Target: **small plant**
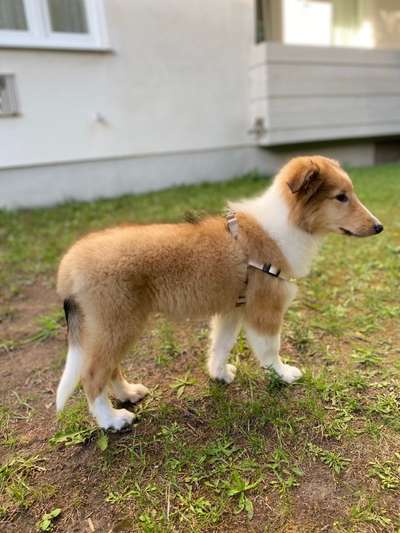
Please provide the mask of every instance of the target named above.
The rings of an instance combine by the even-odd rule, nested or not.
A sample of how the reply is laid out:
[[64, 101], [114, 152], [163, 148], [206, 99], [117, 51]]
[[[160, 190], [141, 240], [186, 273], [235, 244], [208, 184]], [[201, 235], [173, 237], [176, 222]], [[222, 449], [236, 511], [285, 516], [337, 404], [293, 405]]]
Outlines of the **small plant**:
[[178, 423], [174, 422], [171, 425], [167, 426], [162, 426], [161, 429], [157, 435], [159, 437], [164, 440], [171, 443], [175, 441], [177, 439], [177, 435], [185, 430], [181, 427]]
[[159, 328], [159, 344], [160, 342], [159, 354], [156, 360], [160, 366], [166, 366], [180, 354], [180, 348], [177, 343], [175, 338], [174, 331], [170, 324], [168, 322], [164, 321]]
[[70, 446], [82, 444], [86, 442], [97, 432], [97, 428], [90, 426], [87, 418], [86, 417], [86, 407], [84, 399], [80, 397], [79, 401], [63, 410], [58, 416], [58, 424], [60, 429], [49, 440], [50, 445], [61, 445]]
[[78, 402], [63, 410], [61, 414], [59, 414], [58, 419], [60, 429], [49, 441], [51, 445], [56, 445], [63, 444], [67, 446], [82, 444], [86, 442], [96, 433], [97, 429], [88, 425], [88, 421], [86, 417], [86, 408], [84, 399], [82, 397]]
[[252, 501], [248, 497], [246, 493], [251, 490], [258, 486], [262, 479], [260, 479], [252, 483], [250, 483], [246, 480], [243, 479], [237, 471], [234, 471], [231, 478], [229, 482], [225, 482], [225, 486], [227, 493], [228, 497], [238, 497], [238, 504], [235, 513], [239, 513], [245, 510], [250, 520], [252, 518], [254, 513]]
[[60, 516], [61, 512], [62, 512], [60, 508], [56, 508], [51, 511], [51, 512], [44, 514], [40, 521], [37, 524], [37, 528], [39, 531], [43, 531], [47, 532], [52, 530], [54, 527], [54, 521]]
[[63, 316], [62, 311], [58, 310], [52, 313], [38, 317], [37, 322], [40, 329], [30, 337], [24, 341], [24, 343], [35, 342], [41, 343], [57, 335], [59, 331], [62, 326]]
[[394, 392], [389, 392], [378, 395], [375, 400], [369, 408], [370, 413], [382, 415], [384, 419], [387, 418], [397, 417], [399, 414], [399, 403], [397, 398]]
[[332, 470], [337, 474], [339, 474], [345, 470], [350, 460], [342, 457], [339, 453], [323, 449], [318, 446], [308, 442], [308, 449], [311, 454], [316, 458], [318, 458]]
[[97, 446], [98, 446], [100, 450], [104, 452], [108, 447], [109, 442], [108, 435], [103, 431], [101, 431], [99, 436], [97, 440]]
[[113, 504], [117, 504], [125, 502], [131, 499], [135, 499], [142, 498], [147, 499], [153, 494], [157, 493], [158, 489], [155, 485], [151, 484], [144, 486], [140, 486], [138, 482], [134, 483], [134, 488], [125, 490], [121, 492], [114, 491], [110, 491], [107, 497], [106, 496], [106, 501]]
[[371, 501], [366, 503], [361, 502], [352, 508], [350, 512], [350, 516], [354, 522], [361, 522], [371, 523], [386, 530], [389, 525], [391, 525], [392, 521], [389, 517], [386, 516], [387, 512], [383, 510], [378, 512], [375, 508]]
[[340, 409], [337, 414], [334, 418], [324, 423], [323, 430], [324, 435], [329, 437], [333, 437], [340, 440], [349, 433], [349, 424], [354, 419], [353, 415], [349, 413], [346, 409]]
[[10, 339], [0, 339], [0, 354], [1, 352], [5, 352], [7, 353], [12, 351], [18, 348], [19, 345], [18, 341]]
[[159, 524], [162, 520], [162, 516], [157, 514], [156, 510], [154, 509], [150, 512], [144, 512], [140, 514], [138, 518], [144, 533], [162, 533], [166, 530]]
[[212, 506], [210, 501], [205, 498], [201, 496], [197, 498], [193, 496], [191, 485], [186, 495], [178, 494], [178, 498], [183, 509], [182, 510], [181, 514], [187, 515], [189, 513], [194, 515], [198, 518], [212, 518]]
[[369, 476], [377, 478], [380, 482], [382, 488], [384, 489], [395, 490], [400, 489], [400, 453], [395, 453], [396, 461], [387, 460], [382, 463], [378, 461], [371, 462], [369, 463], [371, 467], [369, 471]]
[[16, 457], [7, 463], [0, 467], [0, 490], [8, 480], [23, 476], [30, 471], [43, 471], [46, 469], [39, 464], [45, 461], [38, 455], [26, 458], [22, 457]]
[[382, 362], [382, 358], [378, 355], [372, 349], [364, 348], [359, 347], [353, 352], [351, 356], [356, 363], [363, 366], [370, 367], [377, 366]]
[[271, 470], [276, 478], [269, 482], [274, 487], [276, 488], [281, 496], [286, 495], [289, 490], [299, 485], [298, 478], [303, 475], [303, 471], [296, 465], [292, 466], [290, 463], [288, 454], [281, 448], [277, 448], [273, 454], [272, 460], [267, 463], [267, 468]]
[[[18, 456], [0, 467], [0, 495], [7, 495], [11, 501], [15, 503], [18, 507], [24, 508], [28, 507], [28, 497], [31, 492], [31, 488], [28, 484], [30, 473], [36, 471], [45, 471], [45, 468], [41, 464], [45, 460], [37, 455], [27, 458]], [[7, 505], [4, 509], [7, 511]]]
[[231, 457], [240, 450], [239, 448], [233, 444], [233, 441], [227, 439], [223, 439], [211, 444], [205, 451], [208, 458], [208, 463], [212, 464], [223, 461], [225, 461]]
[[185, 391], [186, 387], [192, 386], [197, 382], [193, 379], [188, 377], [187, 373], [184, 378], [177, 378], [176, 380], [171, 386], [172, 389], [176, 390], [177, 397], [178, 399], [182, 397]]
[[63, 444], [66, 446], [72, 446], [82, 444], [86, 442], [96, 433], [97, 429], [93, 427], [84, 429], [74, 432], [66, 433], [62, 431], [57, 433], [48, 440], [51, 445], [58, 445]]

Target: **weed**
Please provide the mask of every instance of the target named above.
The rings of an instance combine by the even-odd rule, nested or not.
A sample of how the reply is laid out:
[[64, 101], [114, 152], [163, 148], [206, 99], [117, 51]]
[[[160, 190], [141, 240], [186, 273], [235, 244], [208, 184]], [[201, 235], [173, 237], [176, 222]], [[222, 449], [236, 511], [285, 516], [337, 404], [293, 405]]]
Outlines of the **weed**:
[[153, 494], [157, 493], [159, 491], [155, 485], [151, 484], [144, 486], [140, 486], [137, 482], [134, 484], [134, 488], [126, 490], [122, 492], [110, 491], [107, 497], [106, 496], [106, 501], [113, 504], [119, 504], [127, 501], [133, 499], [148, 499]]
[[174, 331], [171, 325], [167, 321], [163, 321], [158, 331], [159, 339], [159, 344], [160, 346], [158, 355], [156, 359], [157, 364], [161, 366], [166, 366], [178, 356], [180, 355], [180, 348], [175, 338]]
[[213, 507], [211, 502], [203, 496], [194, 496], [190, 487], [186, 494], [178, 494], [178, 499], [180, 507], [179, 514], [181, 518], [186, 518], [187, 516], [191, 516], [200, 523], [205, 521], [209, 523], [215, 523], [219, 517], [219, 513]]
[[238, 501], [235, 513], [239, 513], [245, 511], [249, 519], [252, 519], [254, 513], [253, 506], [252, 502], [246, 493], [257, 487], [261, 481], [261, 479], [251, 483], [241, 477], [237, 471], [234, 471], [229, 482], [225, 482], [225, 488], [229, 497], [238, 497]]
[[360, 523], [370, 523], [382, 528], [384, 530], [393, 522], [390, 518], [386, 516], [387, 512], [384, 510], [377, 511], [375, 506], [373, 502], [370, 500], [366, 502], [360, 502], [356, 505], [351, 508], [350, 513], [350, 517], [353, 522]]
[[186, 387], [192, 386], [196, 383], [194, 379], [188, 377], [188, 373], [184, 378], [177, 378], [175, 382], [170, 387], [176, 391], [177, 398], [181, 398], [183, 395], [185, 391]]
[[174, 422], [171, 425], [167, 426], [162, 426], [161, 429], [157, 435], [157, 436], [166, 441], [170, 443], [175, 442], [179, 433], [181, 433], [185, 430], [181, 427], [180, 427], [178, 423]]
[[298, 478], [303, 475], [303, 471], [296, 465], [290, 465], [290, 456], [279, 446], [274, 452], [271, 460], [267, 464], [267, 468], [272, 471], [275, 477], [274, 479], [270, 481], [270, 484], [277, 489], [280, 495], [283, 496], [287, 494], [289, 490], [299, 485]]
[[81, 397], [80, 400], [71, 406], [69, 406], [62, 411], [58, 416], [58, 424], [60, 429], [49, 439], [49, 443], [54, 446], [55, 445], [73, 446], [85, 443], [93, 437], [97, 432], [97, 428], [90, 425], [87, 416], [87, 409], [85, 400]]
[[39, 328], [36, 332], [25, 340], [24, 343], [33, 342], [44, 342], [49, 339], [57, 335], [62, 325], [63, 318], [63, 314], [61, 310], [57, 310], [47, 315], [43, 315], [38, 318], [37, 321]]
[[5, 352], [7, 353], [15, 350], [20, 346], [20, 342], [17, 341], [12, 339], [0, 339], [0, 354], [1, 352]]
[[395, 393], [393, 392], [379, 394], [375, 399], [370, 405], [368, 410], [370, 414], [380, 415], [385, 422], [389, 423], [398, 421], [400, 410], [399, 402]]
[[374, 350], [367, 348], [358, 347], [352, 354], [352, 358], [354, 359], [357, 364], [369, 367], [377, 366], [382, 362], [382, 358], [376, 354]]
[[97, 432], [96, 428], [92, 427], [90, 428], [82, 429], [82, 430], [70, 433], [60, 432], [56, 433], [53, 437], [50, 438], [49, 443], [52, 445], [58, 445], [63, 444], [66, 446], [72, 446], [85, 443]]
[[[32, 472], [44, 472], [45, 468], [41, 465], [45, 460], [37, 455], [30, 457], [25, 457], [17, 456], [12, 459], [0, 467], [0, 494], [7, 495], [10, 501], [14, 503], [18, 507], [25, 508], [29, 506], [29, 497], [32, 492], [29, 482], [29, 478]], [[6, 505], [3, 510], [5, 514], [7, 511], [7, 506]]]
[[339, 474], [345, 470], [350, 460], [342, 457], [339, 453], [323, 449], [318, 446], [308, 442], [308, 449], [312, 456], [319, 459], [337, 474]]
[[39, 531], [43, 531], [47, 532], [52, 530], [54, 527], [54, 521], [60, 516], [61, 512], [62, 512], [60, 508], [56, 508], [54, 509], [48, 513], [44, 514], [43, 516], [37, 524], [37, 528]]
[[400, 488], [400, 454], [396, 452], [395, 456], [395, 460], [389, 460], [382, 462], [382, 463], [378, 461], [370, 462], [370, 466], [369, 475], [372, 477], [376, 477], [380, 482], [382, 488], [387, 489], [396, 490]]

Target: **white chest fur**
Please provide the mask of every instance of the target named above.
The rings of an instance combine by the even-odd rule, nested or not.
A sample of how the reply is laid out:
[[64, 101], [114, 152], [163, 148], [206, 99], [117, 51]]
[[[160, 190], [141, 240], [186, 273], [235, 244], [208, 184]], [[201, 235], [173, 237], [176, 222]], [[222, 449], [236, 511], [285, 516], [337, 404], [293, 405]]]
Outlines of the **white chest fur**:
[[312, 261], [318, 252], [321, 242], [321, 238], [312, 235], [306, 232], [297, 226], [289, 222], [289, 209], [278, 189], [273, 184], [264, 194], [256, 198], [252, 199], [230, 204], [230, 206], [233, 210], [243, 212], [253, 216], [269, 235], [278, 245], [290, 265], [292, 275], [296, 277], [304, 277], [309, 273]]

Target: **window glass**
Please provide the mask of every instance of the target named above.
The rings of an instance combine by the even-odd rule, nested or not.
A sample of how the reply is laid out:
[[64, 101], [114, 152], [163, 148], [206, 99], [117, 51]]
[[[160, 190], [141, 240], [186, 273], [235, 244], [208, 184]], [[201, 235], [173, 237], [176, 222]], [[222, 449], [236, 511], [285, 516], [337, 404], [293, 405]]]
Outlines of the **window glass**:
[[0, 0], [0, 30], [27, 30], [27, 24], [24, 4], [23, 0]]
[[265, 34], [264, 21], [263, 4], [263, 0], [256, 0], [256, 43], [258, 43], [262, 42], [266, 40]]
[[[284, 42], [288, 44], [311, 45], [319, 45], [324, 46], [332, 44], [332, 3], [327, 1], [307, 0], [284, 0], [283, 4], [284, 8], [283, 25]], [[345, 0], [351, 3], [353, 0]]]
[[88, 33], [88, 25], [84, 0], [47, 0], [49, 9], [51, 29], [55, 32], [78, 33]]
[[400, 48], [400, 0], [256, 0], [255, 6], [256, 22], [256, 42], [269, 41], [274, 41], [288, 44], [372, 48]]

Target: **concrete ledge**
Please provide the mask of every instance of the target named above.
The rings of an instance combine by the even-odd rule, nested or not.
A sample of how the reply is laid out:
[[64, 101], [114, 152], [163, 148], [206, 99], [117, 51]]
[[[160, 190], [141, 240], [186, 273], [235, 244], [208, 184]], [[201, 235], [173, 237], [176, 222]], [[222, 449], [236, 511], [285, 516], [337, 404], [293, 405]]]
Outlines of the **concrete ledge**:
[[338, 159], [345, 165], [366, 166], [374, 164], [375, 145], [368, 141], [361, 143], [322, 144], [305, 145], [275, 149], [266, 149], [253, 146], [243, 146], [202, 151], [131, 157], [27, 167], [0, 169], [0, 208], [11, 209], [25, 207], [36, 207], [54, 205], [70, 200], [90, 201], [102, 197], [112, 197], [161, 189], [176, 185], [226, 180], [254, 170], [266, 175], [271, 175], [292, 156], [317, 153]]
[[113, 197], [130, 193], [140, 193], [165, 188], [176, 185], [223, 180], [245, 173], [249, 168], [249, 157], [253, 149], [246, 147], [234, 148], [174, 154], [131, 157], [27, 167], [0, 169], [0, 208], [38, 207], [57, 204], [70, 200], [90, 201], [102, 197]]

